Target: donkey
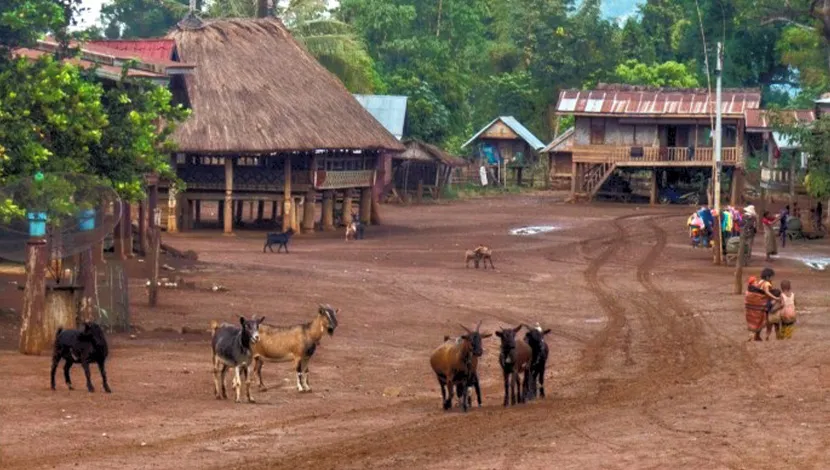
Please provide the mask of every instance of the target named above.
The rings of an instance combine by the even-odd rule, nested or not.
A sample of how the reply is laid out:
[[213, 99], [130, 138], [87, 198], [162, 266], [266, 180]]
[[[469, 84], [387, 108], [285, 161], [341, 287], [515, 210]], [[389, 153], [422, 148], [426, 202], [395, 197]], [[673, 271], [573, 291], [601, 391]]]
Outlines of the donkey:
[[468, 391], [469, 384], [478, 382], [474, 379], [477, 366], [477, 359], [483, 355], [482, 340], [491, 336], [491, 334], [481, 334], [479, 330], [481, 322], [480, 320], [474, 331], [460, 325], [467, 333], [454, 340], [450, 339], [434, 350], [430, 358], [430, 364], [436, 375], [441, 388], [443, 406], [444, 410], [449, 410], [452, 406], [452, 396], [459, 385], [462, 392], [460, 399], [462, 410], [466, 412], [469, 406]]
[[293, 361], [293, 366], [297, 376], [297, 387], [299, 392], [311, 392], [311, 388], [308, 383], [308, 364], [321, 340], [326, 333], [331, 337], [338, 325], [338, 315], [340, 310], [321, 304], [312, 321], [304, 324], [283, 327], [268, 325], [263, 325], [260, 330], [260, 341], [255, 345], [253, 350], [254, 370], [258, 378], [260, 391], [268, 390], [263, 383], [261, 371], [265, 360], [276, 362]]
[[544, 379], [546, 363], [549, 353], [549, 349], [544, 337], [550, 333], [551, 329], [544, 329], [537, 323], [534, 328], [524, 324], [528, 331], [525, 335], [525, 341], [531, 349], [532, 353], [532, 358], [525, 379], [527, 394], [530, 399], [535, 399], [537, 392], [537, 383], [539, 394], [543, 399], [545, 397], [544, 384]]
[[[520, 374], [526, 371], [530, 362], [532, 353], [530, 346], [524, 342], [517, 342], [515, 337], [517, 332], [524, 326], [520, 325], [514, 328], [503, 329], [494, 333], [501, 339], [501, 349], [499, 358], [499, 362], [503, 371], [505, 396], [504, 397], [504, 407], [508, 406], [508, 403], [514, 405], [518, 402], [523, 404], [525, 390], [523, 389]], [[527, 385], [527, 380], [525, 380], [525, 388]]]
[[479, 244], [478, 247], [473, 250], [480, 260], [483, 262], [485, 271], [487, 268], [487, 261], [489, 261], [492, 269], [495, 269], [492, 260], [492, 250], [487, 246]]
[[108, 345], [102, 328], [94, 322], [85, 322], [81, 330], [57, 328], [53, 352], [51, 372], [51, 389], [55, 391], [55, 373], [61, 359], [65, 360], [64, 367], [64, 378], [69, 390], [73, 390], [70, 375], [70, 369], [75, 362], [80, 362], [85, 374], [88, 392], [95, 392], [91, 381], [89, 365], [92, 362], [97, 363], [103, 382], [103, 387], [106, 393], [111, 393], [105, 369], [105, 362], [108, 356]]
[[215, 321], [211, 321], [213, 364], [215, 393], [216, 399], [226, 399], [225, 374], [229, 367], [233, 367], [235, 373], [232, 383], [236, 393], [235, 402], [240, 403], [242, 383], [244, 379], [247, 400], [252, 403], [256, 401], [250, 395], [250, 382], [248, 378], [248, 370], [252, 362], [253, 354], [252, 347], [260, 340], [259, 328], [265, 317], [257, 319], [253, 315], [250, 321], [241, 316], [239, 318], [240, 328], [226, 323], [220, 325]]

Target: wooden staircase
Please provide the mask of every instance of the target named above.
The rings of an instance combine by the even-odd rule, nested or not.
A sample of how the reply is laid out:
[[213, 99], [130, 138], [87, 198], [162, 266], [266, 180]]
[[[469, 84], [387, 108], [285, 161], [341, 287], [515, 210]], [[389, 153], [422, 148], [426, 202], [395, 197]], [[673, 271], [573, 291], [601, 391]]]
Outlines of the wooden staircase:
[[602, 186], [614, 172], [616, 168], [616, 164], [612, 163], [600, 163], [598, 164], [586, 164], [587, 167], [583, 175], [582, 180], [579, 184], [578, 192], [585, 194], [589, 200], [594, 198]]

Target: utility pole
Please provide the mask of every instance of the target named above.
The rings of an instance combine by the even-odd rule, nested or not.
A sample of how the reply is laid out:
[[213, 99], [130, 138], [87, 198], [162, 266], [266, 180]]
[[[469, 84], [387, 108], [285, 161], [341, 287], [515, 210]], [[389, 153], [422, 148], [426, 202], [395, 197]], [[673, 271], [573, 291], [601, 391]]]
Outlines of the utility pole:
[[716, 111], [714, 162], [712, 183], [713, 189], [715, 217], [714, 230], [715, 247], [714, 264], [722, 264], [723, 246], [721, 224], [721, 187], [720, 180], [722, 168], [722, 82], [723, 54], [722, 43], [718, 41], [717, 48], [716, 83]]

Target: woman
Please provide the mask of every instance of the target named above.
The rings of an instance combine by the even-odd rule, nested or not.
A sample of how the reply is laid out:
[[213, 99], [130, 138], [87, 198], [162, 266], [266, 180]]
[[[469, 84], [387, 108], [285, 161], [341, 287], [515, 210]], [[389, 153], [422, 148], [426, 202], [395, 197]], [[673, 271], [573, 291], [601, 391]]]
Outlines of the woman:
[[749, 340], [762, 341], [761, 336], [761, 332], [765, 326], [769, 302], [778, 300], [778, 298], [771, 293], [772, 284], [772, 280], [775, 274], [771, 268], [764, 268], [760, 275], [760, 279], [751, 279], [745, 294], [745, 313], [748, 329], [751, 332]]
[[757, 214], [753, 205], [749, 205], [744, 210], [744, 215], [742, 218], [742, 225], [739, 229], [744, 233], [746, 245], [748, 248], [748, 256], [747, 261], [752, 255], [752, 250], [757, 229]]
[[764, 228], [764, 237], [765, 245], [766, 261], [770, 261], [772, 255], [777, 255], [777, 237], [773, 225], [778, 219], [778, 217], [774, 217], [769, 211], [765, 211], [762, 220], [762, 224]]

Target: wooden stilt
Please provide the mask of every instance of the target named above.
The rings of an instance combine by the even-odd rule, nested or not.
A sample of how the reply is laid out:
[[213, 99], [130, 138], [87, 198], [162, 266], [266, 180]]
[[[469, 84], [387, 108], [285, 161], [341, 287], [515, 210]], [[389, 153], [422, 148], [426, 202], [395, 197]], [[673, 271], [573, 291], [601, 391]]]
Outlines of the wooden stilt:
[[292, 164], [290, 155], [286, 155], [284, 158], [284, 178], [283, 211], [284, 209], [282, 228], [285, 231], [292, 227], [292, 219], [294, 215], [292, 211], [293, 207], [292, 196]]
[[577, 164], [576, 162], [572, 162], [571, 179], [571, 196], [572, 200], [575, 197], [577, 188], [577, 180], [578, 176], [577, 169]]
[[334, 191], [330, 190], [323, 191], [322, 212], [322, 229], [325, 231], [330, 231], [334, 230], [334, 226], [333, 222], [334, 216]]
[[182, 231], [188, 231], [192, 230], [192, 224], [194, 208], [194, 201], [189, 199], [185, 198], [182, 204]]
[[49, 338], [54, 336], [55, 331], [45, 331], [45, 299], [46, 265], [49, 257], [45, 239], [36, 239], [28, 241], [25, 266], [26, 276], [26, 282], [24, 290], [23, 308], [21, 319], [19, 350], [22, 354], [37, 355], [48, 348]]
[[254, 216], [254, 201], [248, 201], [248, 215], [249, 215], [248, 219], [252, 221], [256, 220]]
[[256, 221], [260, 221], [264, 220], [264, 211], [265, 201], [261, 200], [260, 199], [257, 203], [257, 216]]
[[651, 171], [650, 194], [650, 205], [655, 206], [658, 201], [658, 181], [657, 174], [659, 170], [655, 169]]
[[148, 297], [149, 307], [155, 307], [158, 303], [158, 280], [161, 237], [161, 232], [158, 227], [153, 227], [149, 230], [148, 235], [150, 244], [149, 251], [150, 285], [148, 288]]
[[219, 224], [223, 224], [224, 222], [224, 216], [225, 210], [224, 212], [225, 205], [223, 200], [219, 200], [221, 201], [217, 201], [217, 223]]
[[236, 201], [235, 208], [234, 217], [234, 221], [236, 224], [240, 224], [242, 222], [243, 218], [244, 201], [238, 200], [240, 201]]
[[300, 218], [299, 209], [301, 198], [299, 197], [296, 198], [292, 197], [291, 200], [292, 205], [290, 214], [291, 216], [291, 229], [296, 233], [300, 233]]
[[271, 220], [275, 222], [277, 218], [278, 204], [276, 201], [272, 201], [271, 204]]
[[229, 157], [225, 157], [225, 195], [223, 215], [223, 230], [224, 234], [229, 235], [233, 233], [233, 160]]
[[364, 225], [368, 225], [371, 223], [372, 201], [372, 197], [371, 188], [362, 188], [360, 196], [360, 222]]
[[343, 216], [342, 220], [344, 225], [349, 226], [353, 221], [352, 215], [353, 207], [353, 193], [351, 188], [346, 188], [343, 193], [343, 204], [342, 208]]
[[201, 223], [201, 200], [195, 200], [194, 205], [195, 203], [195, 208], [194, 219], [196, 224], [197, 224]]
[[115, 226], [113, 234], [113, 255], [116, 260], [126, 260], [124, 242], [124, 223], [123, 223], [127, 205], [126, 203], [122, 203], [121, 213], [117, 223]]
[[742, 204], [742, 197], [744, 188], [744, 184], [743, 169], [736, 166], [733, 170], [730, 204], [734, 206], [738, 206]]
[[419, 179], [416, 191], [416, 201], [419, 205], [423, 203], [423, 194], [424, 188], [423, 183], [423, 179]]
[[[146, 200], [142, 200], [139, 204], [138, 219], [138, 243], [141, 255], [146, 256], [148, 246], [146, 228], [147, 230], [147, 204]], [[91, 252], [90, 254], [90, 260], [91, 258]]]
[[314, 231], [315, 213], [315, 208], [316, 192], [313, 190], [309, 190], [306, 194], [303, 207], [303, 214], [302, 231], [306, 233], [310, 233]]

